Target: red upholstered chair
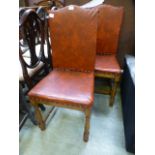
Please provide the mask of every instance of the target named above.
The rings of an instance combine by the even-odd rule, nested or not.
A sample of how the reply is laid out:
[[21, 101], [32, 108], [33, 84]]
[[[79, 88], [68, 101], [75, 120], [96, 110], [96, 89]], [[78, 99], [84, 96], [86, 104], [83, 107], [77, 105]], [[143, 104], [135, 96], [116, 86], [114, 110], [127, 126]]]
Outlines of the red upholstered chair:
[[42, 118], [41, 113], [38, 107], [38, 103], [43, 103], [49, 105], [53, 105], [59, 107], [69, 108], [82, 111], [85, 113], [85, 119], [84, 137], [83, 135], [84, 141], [88, 141], [91, 109], [94, 101], [94, 72], [96, 49], [97, 20], [97, 14], [95, 10], [86, 10], [81, 8], [77, 6], [70, 6], [54, 11], [50, 12], [49, 17], [49, 23], [50, 35], [52, 42], [52, 47], [53, 71], [48, 75], [31, 90], [28, 95], [32, 104], [35, 108], [36, 118], [39, 124], [39, 126], [43, 131], [45, 128], [45, 123]]
[[108, 93], [110, 96], [110, 106], [112, 106], [114, 102], [114, 99], [122, 71], [122, 69], [120, 67], [116, 57], [118, 44], [119, 39], [119, 35], [121, 27], [122, 20], [124, 11], [123, 7], [116, 7], [109, 5], [99, 5], [101, 6], [97, 6], [98, 12], [99, 10], [98, 19], [98, 23], [97, 42], [97, 51], [95, 69], [95, 76], [98, 77], [108, 78], [114, 81], [112, 86], [109, 92], [105, 92]]

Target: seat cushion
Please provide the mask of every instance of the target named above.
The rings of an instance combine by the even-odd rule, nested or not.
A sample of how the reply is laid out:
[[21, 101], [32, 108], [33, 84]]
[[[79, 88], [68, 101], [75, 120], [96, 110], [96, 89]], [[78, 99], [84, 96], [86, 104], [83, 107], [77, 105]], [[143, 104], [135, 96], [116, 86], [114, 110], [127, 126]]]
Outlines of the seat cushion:
[[84, 106], [90, 106], [93, 104], [94, 96], [93, 98], [94, 86], [94, 74], [93, 72], [85, 73], [81, 72], [67, 71], [54, 69], [51, 73], [50, 73], [33, 88], [28, 94], [31, 100], [32, 99], [39, 100], [47, 102], [52, 102], [68, 104], [78, 104]]
[[115, 55], [96, 55], [95, 71], [96, 72], [104, 72], [109, 73], [107, 72], [112, 73], [121, 73], [122, 71], [119, 65]]

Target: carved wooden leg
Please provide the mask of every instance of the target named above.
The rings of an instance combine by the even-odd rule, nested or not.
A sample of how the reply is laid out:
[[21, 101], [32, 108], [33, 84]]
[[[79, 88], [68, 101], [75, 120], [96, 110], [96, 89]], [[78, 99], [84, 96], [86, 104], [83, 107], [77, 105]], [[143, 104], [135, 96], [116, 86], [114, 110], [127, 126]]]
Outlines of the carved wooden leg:
[[86, 143], [87, 142], [89, 137], [89, 132], [90, 124], [90, 120], [91, 108], [87, 108], [85, 111], [85, 125], [83, 139]]
[[109, 105], [112, 106], [113, 106], [116, 93], [118, 85], [119, 82], [115, 79], [114, 78], [114, 83], [112, 87], [110, 98], [110, 102]]
[[42, 118], [42, 117], [39, 107], [37, 105], [33, 107], [35, 107], [35, 117], [39, 126], [41, 130], [45, 130], [45, 124]]

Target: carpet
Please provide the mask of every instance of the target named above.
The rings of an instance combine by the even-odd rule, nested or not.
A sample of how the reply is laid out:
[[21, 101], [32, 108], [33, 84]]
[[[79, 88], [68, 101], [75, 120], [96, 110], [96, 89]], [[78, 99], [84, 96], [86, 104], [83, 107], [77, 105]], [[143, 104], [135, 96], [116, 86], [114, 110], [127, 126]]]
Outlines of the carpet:
[[46, 131], [41, 131], [38, 127], [33, 125], [28, 119], [25, 124], [21, 130], [19, 136], [19, 154], [22, 155], [133, 155], [125, 150], [125, 146], [124, 131], [122, 117], [122, 113], [120, 95], [119, 90], [115, 99], [115, 103], [113, 107], [109, 107], [108, 103], [109, 99], [109, 96], [103, 95], [95, 94], [95, 100], [92, 111], [89, 141], [87, 143], [83, 142], [84, 119], [84, 115], [82, 112], [68, 109], [58, 108], [56, 109], [56, 113], [54, 116], [50, 115], [47, 121], [46, 127]]

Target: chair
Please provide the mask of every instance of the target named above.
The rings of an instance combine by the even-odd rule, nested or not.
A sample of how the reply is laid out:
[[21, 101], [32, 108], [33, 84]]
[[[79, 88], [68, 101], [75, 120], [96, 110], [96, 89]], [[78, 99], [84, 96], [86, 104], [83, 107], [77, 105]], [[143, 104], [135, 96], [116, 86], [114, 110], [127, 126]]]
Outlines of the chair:
[[52, 42], [53, 68], [53, 70], [28, 93], [29, 97], [32, 104], [35, 108], [36, 118], [41, 129], [41, 130], [45, 130], [45, 124], [38, 106], [39, 103], [43, 103], [47, 105], [53, 105], [58, 107], [71, 108], [69, 109], [79, 110], [85, 113], [85, 123], [83, 139], [87, 143], [89, 134], [90, 118], [91, 110], [93, 104], [94, 98], [93, 94], [94, 92], [94, 71], [96, 48], [97, 20], [97, 14], [95, 10], [86, 10], [81, 8], [77, 6], [70, 6], [55, 11], [51, 11], [49, 15], [49, 19], [50, 35]]
[[[20, 26], [19, 31], [20, 29], [19, 48], [19, 59], [21, 64], [20, 71], [21, 69], [20, 73], [19, 78], [20, 76], [20, 80], [21, 84], [23, 80], [27, 85], [30, 90], [34, 85], [36, 83], [32, 80], [34, 76], [43, 70], [45, 74], [48, 74], [49, 70], [48, 69], [48, 65], [46, 61], [45, 62], [44, 45], [44, 32], [41, 19], [37, 15], [34, 10], [29, 9], [24, 12], [20, 19]], [[27, 52], [29, 56], [29, 57], [24, 56]], [[37, 42], [38, 38], [40, 42]], [[36, 52], [40, 51], [39, 52], [39, 53]], [[37, 43], [37, 48], [36, 46]]]
[[58, 7], [59, 8], [66, 6], [65, 5], [65, 0], [25, 0], [26, 7], [27, 6], [42, 6], [48, 9], [50, 9], [54, 6]]
[[[49, 73], [48, 64], [45, 59], [44, 48], [44, 31], [41, 19], [39, 17], [35, 12], [34, 10], [30, 9], [29, 9], [24, 11], [22, 9], [22, 11], [20, 19], [19, 32], [19, 62], [20, 60], [19, 69], [19, 81], [22, 85], [25, 90], [24, 89], [25, 94], [39, 81], [46, 75]], [[45, 108], [42, 104], [39, 104], [39, 106], [44, 112]], [[24, 56], [26, 52], [27, 54], [28, 52], [29, 57]], [[40, 52], [37, 54], [38, 50]], [[38, 41], [39, 39], [39, 43]]]
[[45, 59], [46, 59], [48, 64], [50, 64], [50, 68], [53, 69], [52, 56], [51, 47], [51, 43], [49, 35], [49, 31], [48, 18], [48, 13], [45, 8], [41, 7], [39, 7], [36, 11], [36, 12], [40, 18], [41, 18], [44, 30], [44, 41], [45, 39], [44, 46], [47, 48], [43, 50], [46, 51], [45, 55]]
[[20, 83], [19, 84], [19, 129], [20, 131], [22, 127], [27, 119], [28, 118], [30, 118], [31, 122], [33, 122], [34, 125], [38, 124], [37, 123], [34, 116], [34, 111], [33, 113], [32, 107], [26, 100], [26, 95], [25, 97], [23, 89]]
[[53, 8], [51, 7], [55, 6], [59, 8], [66, 6], [65, 5], [65, 1], [63, 0], [43, 0], [37, 3], [35, 3], [35, 5], [42, 6], [48, 6], [49, 8]]
[[98, 12], [99, 10], [98, 18], [97, 47], [97, 51], [95, 67], [95, 75], [96, 77], [107, 78], [113, 81], [110, 91], [104, 93], [111, 95], [110, 96], [110, 101], [109, 105], [112, 106], [113, 106], [116, 92], [121, 75], [123, 71], [122, 70], [120, 67], [116, 57], [118, 44], [119, 39], [119, 35], [121, 27], [122, 20], [124, 11], [123, 12], [123, 7], [116, 7], [109, 5], [99, 5], [101, 6], [97, 6]]
[[[45, 56], [44, 63], [46, 63], [50, 66], [49, 69], [51, 70], [53, 68], [52, 65], [52, 58], [51, 51], [50, 40], [49, 36], [48, 23], [48, 19], [47, 21], [48, 14], [45, 8], [40, 6], [41, 7], [39, 7], [35, 9], [34, 9], [37, 15], [38, 15], [42, 22], [42, 26], [44, 30], [43, 29], [44, 33], [43, 35], [44, 39], [43, 38], [44, 42], [44, 58]], [[39, 36], [37, 39], [37, 42], [35, 43], [36, 45], [36, 54], [39, 58], [40, 43]], [[30, 56], [30, 52], [26, 52], [22, 55], [25, 57], [29, 58]]]

